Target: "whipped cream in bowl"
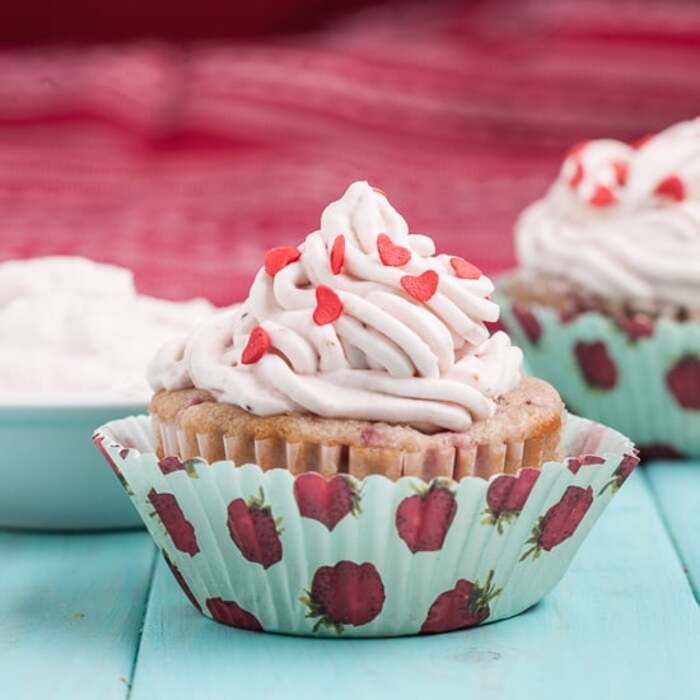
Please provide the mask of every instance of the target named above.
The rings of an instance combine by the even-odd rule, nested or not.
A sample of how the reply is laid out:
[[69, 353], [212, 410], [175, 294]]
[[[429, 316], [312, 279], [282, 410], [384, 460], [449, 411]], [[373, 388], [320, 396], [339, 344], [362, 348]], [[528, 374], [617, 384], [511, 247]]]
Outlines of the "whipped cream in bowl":
[[73, 529], [140, 526], [140, 522], [118, 482], [103, 469], [89, 437], [96, 426], [108, 420], [144, 411], [151, 392], [143, 373], [149, 358], [167, 338], [188, 332], [219, 311], [203, 299], [181, 302], [171, 302], [137, 294], [131, 271], [77, 257], [50, 257], [0, 263], [0, 440], [4, 448], [2, 470], [3, 488], [0, 492], [0, 526]]

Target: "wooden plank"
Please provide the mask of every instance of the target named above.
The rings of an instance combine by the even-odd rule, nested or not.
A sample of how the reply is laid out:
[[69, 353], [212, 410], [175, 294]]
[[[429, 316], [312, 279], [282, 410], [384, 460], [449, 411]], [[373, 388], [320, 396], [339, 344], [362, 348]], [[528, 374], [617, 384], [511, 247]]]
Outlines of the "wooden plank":
[[655, 462], [644, 468], [663, 518], [676, 548], [685, 568], [697, 600], [700, 601], [700, 461], [689, 461], [685, 462]]
[[152, 573], [155, 549], [148, 535], [142, 532], [103, 534], [49, 534], [0, 532], [0, 558], [2, 577], [0, 596], [0, 697], [16, 700], [56, 699], [85, 700], [126, 698]]
[[133, 683], [132, 700], [238, 697], [253, 698], [372, 698], [387, 697], [424, 699], [438, 693], [443, 697], [505, 699], [530, 697], [545, 700], [633, 697], [637, 700], [700, 696], [700, 680], [695, 668], [700, 647], [700, 614], [644, 479], [634, 474], [598, 524], [559, 587], [547, 600], [520, 617], [464, 632], [438, 636], [384, 640], [316, 640], [251, 633], [224, 627], [201, 617], [184, 598], [162, 561], [157, 569]]

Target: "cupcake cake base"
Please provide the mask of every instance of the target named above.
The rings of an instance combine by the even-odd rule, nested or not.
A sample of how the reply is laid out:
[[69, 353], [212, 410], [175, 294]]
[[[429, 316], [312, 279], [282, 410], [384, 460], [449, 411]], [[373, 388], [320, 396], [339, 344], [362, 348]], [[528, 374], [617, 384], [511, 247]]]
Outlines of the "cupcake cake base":
[[563, 406], [557, 393], [545, 382], [525, 376], [518, 386], [499, 399], [497, 411], [492, 418], [474, 423], [465, 433], [444, 433], [427, 434], [410, 427], [363, 421], [326, 419], [301, 415], [258, 417], [232, 405], [220, 404], [207, 392], [195, 389], [157, 393], [152, 400], [150, 408], [159, 456], [186, 459], [201, 457], [211, 462], [227, 458], [236, 464], [257, 463], [263, 470], [282, 467], [295, 474], [313, 471], [329, 476], [345, 472], [359, 478], [376, 472], [394, 480], [404, 476], [417, 476], [427, 480], [440, 476], [459, 480], [465, 476], [489, 476], [496, 473], [513, 473], [522, 467], [538, 467], [561, 456], [561, 438], [564, 419]]

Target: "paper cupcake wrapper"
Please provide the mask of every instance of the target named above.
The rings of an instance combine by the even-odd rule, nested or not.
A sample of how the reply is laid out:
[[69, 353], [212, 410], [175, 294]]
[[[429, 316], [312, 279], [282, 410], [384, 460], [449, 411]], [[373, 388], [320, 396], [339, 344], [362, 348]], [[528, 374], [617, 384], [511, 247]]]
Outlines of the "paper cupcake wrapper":
[[457, 480], [467, 476], [487, 477], [500, 473], [513, 473], [522, 467], [540, 467], [545, 461], [560, 458], [561, 428], [520, 441], [516, 441], [460, 447], [431, 448], [427, 450], [409, 452], [391, 448], [345, 447], [305, 442], [290, 442], [276, 438], [256, 439], [251, 435], [229, 437], [220, 432], [202, 433], [184, 430], [176, 423], [163, 422], [153, 413], [151, 418], [158, 456], [178, 456], [185, 460], [199, 456], [210, 462], [227, 459], [235, 463], [255, 462], [264, 470], [283, 467], [295, 474], [314, 471], [329, 477], [339, 473], [347, 473], [357, 478], [364, 478], [374, 473], [380, 473], [393, 480], [406, 476], [418, 477], [428, 481], [439, 476]]
[[224, 623], [252, 630], [332, 637], [375, 637], [431, 633], [464, 628], [516, 615], [540, 600], [559, 581], [585, 536], [637, 462], [631, 442], [617, 432], [569, 415], [564, 441], [567, 460], [545, 464], [542, 470], [524, 469], [513, 475], [494, 475], [489, 481], [469, 476], [458, 482], [438, 478], [429, 483], [409, 476], [393, 481], [375, 474], [362, 480], [344, 474], [327, 479], [314, 472], [296, 476], [286, 469], [262, 470], [256, 463], [237, 467], [228, 459], [210, 464], [202, 459], [156, 458], [149, 419], [143, 415], [112, 422], [97, 430], [93, 438], [125, 488], [190, 601], [206, 615]]
[[676, 458], [700, 456], [700, 323], [660, 319], [653, 325], [624, 329], [610, 318], [598, 312], [586, 312], [564, 322], [556, 310], [537, 304], [526, 304], [512, 300], [501, 286], [493, 298], [501, 306], [501, 322], [514, 342], [522, 348], [530, 371], [555, 386], [570, 410], [615, 428], [631, 438], [636, 443], [643, 458]]

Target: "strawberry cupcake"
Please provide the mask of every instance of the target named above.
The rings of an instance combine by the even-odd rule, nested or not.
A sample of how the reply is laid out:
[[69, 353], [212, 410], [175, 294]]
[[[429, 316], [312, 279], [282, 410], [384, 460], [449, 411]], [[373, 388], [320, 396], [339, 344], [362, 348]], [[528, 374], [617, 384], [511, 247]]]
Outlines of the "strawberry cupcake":
[[149, 418], [137, 417], [103, 426], [94, 439], [130, 494], [175, 577], [197, 609], [220, 622], [247, 629], [311, 635], [380, 636], [438, 632], [465, 628], [518, 613], [541, 598], [558, 580], [594, 520], [637, 463], [631, 443], [617, 432], [564, 413], [559, 395], [548, 383], [521, 374], [522, 353], [502, 331], [491, 335], [485, 325], [499, 318], [490, 280], [464, 259], [437, 253], [430, 237], [413, 234], [382, 192], [358, 181], [322, 213], [320, 229], [308, 235], [302, 244], [269, 250], [242, 306], [165, 345], [149, 365], [148, 376], [154, 391]]
[[632, 145], [612, 140], [600, 140], [579, 144], [571, 149], [554, 184], [543, 198], [528, 207], [517, 222], [515, 232], [519, 270], [499, 280], [497, 298], [502, 304], [504, 325], [523, 349], [532, 372], [554, 384], [571, 409], [623, 431], [638, 443], [643, 456], [662, 458], [700, 456], [700, 119], [681, 123]]

